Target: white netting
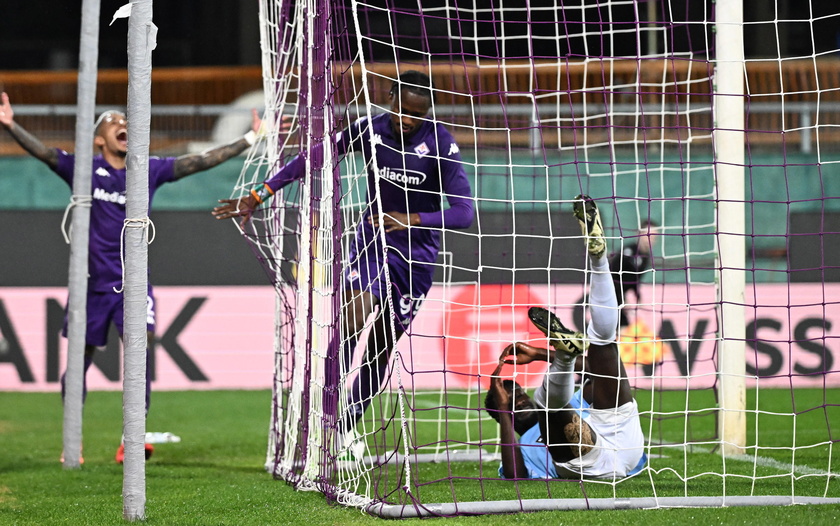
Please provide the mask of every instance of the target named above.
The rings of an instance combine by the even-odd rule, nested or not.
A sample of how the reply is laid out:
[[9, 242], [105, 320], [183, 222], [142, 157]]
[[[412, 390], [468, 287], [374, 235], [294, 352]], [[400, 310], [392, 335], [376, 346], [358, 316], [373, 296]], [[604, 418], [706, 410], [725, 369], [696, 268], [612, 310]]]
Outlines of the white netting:
[[[747, 57], [735, 70], [743, 73], [745, 94], [719, 91], [722, 54], [712, 11], [686, 2], [494, 2], [486, 6], [477, 2], [367, 3], [285, 2], [262, 2], [267, 134], [253, 149], [233, 197], [246, 195], [300, 152], [307, 165], [305, 178], [282, 189], [244, 228], [277, 288], [277, 368], [268, 467], [275, 475], [343, 502], [389, 516], [491, 512], [559, 508], [633, 506], [637, 507], [807, 502], [837, 495], [833, 458], [838, 401], [831, 390], [840, 382], [832, 352], [831, 321], [838, 309], [822, 258], [835, 250], [826, 244], [803, 251], [800, 239], [831, 233], [835, 127], [830, 124], [838, 115], [836, 43], [820, 39], [820, 31], [839, 16], [803, 10], [784, 18], [758, 11], [742, 26]], [[594, 196], [602, 212], [611, 253], [627, 253], [619, 286], [626, 289], [620, 348], [641, 413], [650, 463], [633, 479], [603, 482], [529, 481], [515, 484], [498, 480], [500, 430], [482, 409], [489, 378], [506, 343], [516, 340], [546, 341], [527, 319], [528, 306], [549, 305], [567, 325], [583, 326], [585, 254], [570, 203], [579, 192]], [[353, 362], [340, 369], [340, 326], [354, 323], [344, 285], [358, 228], [368, 213], [388, 212], [368, 205], [388, 183], [412, 184], [408, 172], [391, 175], [380, 159], [396, 153], [373, 134], [363, 135], [373, 154], [366, 156], [360, 141], [339, 152], [332, 137], [362, 117], [368, 121], [393, 109], [389, 93], [399, 71], [427, 72], [434, 81], [434, 102], [427, 118], [450, 132], [458, 146], [477, 210], [471, 227], [443, 232], [432, 285], [414, 322], [390, 355], [379, 355], [387, 366], [381, 394], [370, 384], [371, 402], [352, 436], [340, 436], [350, 408], [347, 394], [364, 364], [365, 347], [383, 339], [362, 332]], [[742, 176], [747, 224], [740, 230], [719, 182]], [[720, 100], [743, 100], [746, 125], [732, 130]], [[508, 371], [528, 389], [538, 385], [544, 369], [533, 366]], [[745, 352], [746, 373], [720, 371], [721, 355]], [[721, 402], [721, 379], [734, 380], [740, 407]], [[736, 414], [744, 428], [719, 432], [720, 417]], [[746, 257], [733, 267], [728, 246], [747, 245]], [[378, 229], [364, 245], [379, 253], [386, 234]], [[727, 143], [746, 144], [744, 162], [725, 152]], [[398, 313], [402, 297], [385, 295], [379, 305]], [[637, 251], [656, 234], [648, 264]], [[282, 114], [295, 116], [290, 133], [279, 132]], [[733, 275], [746, 289], [721, 288]], [[359, 464], [346, 461], [353, 450], [365, 457]], [[399, 323], [390, 317], [384, 334], [393, 334]], [[390, 270], [382, 275], [387, 286], [397, 283]], [[434, 195], [446, 210], [450, 195]], [[403, 156], [428, 155], [420, 146]], [[718, 20], [728, 4], [717, 2]], [[368, 171], [379, 174], [369, 187]], [[416, 160], [405, 157], [399, 171]]]

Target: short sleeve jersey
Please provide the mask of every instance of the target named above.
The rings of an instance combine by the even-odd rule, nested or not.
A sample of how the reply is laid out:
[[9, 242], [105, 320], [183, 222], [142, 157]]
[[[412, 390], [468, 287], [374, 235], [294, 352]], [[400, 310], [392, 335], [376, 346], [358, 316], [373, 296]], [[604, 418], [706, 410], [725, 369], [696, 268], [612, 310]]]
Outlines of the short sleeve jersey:
[[[597, 434], [596, 449], [585, 455], [560, 466], [570, 472], [558, 472], [557, 465], [552, 458], [543, 438], [539, 424], [535, 425], [520, 436], [519, 445], [527, 471], [528, 478], [541, 479], [568, 477], [572, 473], [581, 473], [588, 478], [604, 478], [632, 476], [640, 472], [646, 465], [648, 460], [643, 448], [643, 438], [639, 424], [637, 408], [635, 401], [615, 410], [602, 410], [596, 415], [592, 414], [595, 410], [583, 399], [582, 392], [578, 390], [568, 404], [577, 411], [583, 420], [589, 423]], [[627, 445], [623, 448], [615, 441], [624, 438], [629, 438]], [[628, 418], [621, 413], [623, 407], [636, 417]], [[624, 463], [629, 460], [635, 465], [630, 469]], [[585, 462], [589, 457], [596, 458], [596, 462]], [[503, 469], [500, 465], [499, 471], [500, 477], [504, 478]]]
[[[550, 453], [544, 442], [539, 425], [535, 425], [523, 434], [520, 438], [520, 448], [527, 471], [528, 478], [535, 479], [549, 479], [558, 477], [556, 469]], [[502, 467], [499, 474], [503, 477]]]
[[[88, 290], [104, 292], [120, 286], [122, 281], [121, 244], [123, 226], [126, 218], [126, 169], [114, 169], [101, 155], [94, 157], [91, 185], [92, 197], [89, 234], [89, 273]], [[163, 184], [174, 181], [174, 158], [149, 157], [149, 209], [155, 192]], [[58, 149], [58, 164], [55, 171], [72, 189], [74, 174], [74, 156]]]
[[[471, 188], [462, 163], [459, 148], [450, 133], [441, 125], [426, 120], [408, 139], [393, 131], [388, 113], [370, 118], [361, 118], [336, 136], [337, 155], [361, 151], [367, 168], [367, 205], [358, 228], [354, 250], [377, 243], [377, 237], [368, 221], [369, 215], [384, 212], [419, 213], [422, 227], [389, 232], [385, 235], [387, 246], [399, 252], [406, 261], [425, 263], [435, 263], [440, 246], [441, 228], [466, 228], [471, 224], [474, 212]], [[275, 191], [292, 181], [304, 177], [305, 159], [298, 155], [266, 183]], [[443, 211], [444, 199], [449, 203], [449, 210]]]

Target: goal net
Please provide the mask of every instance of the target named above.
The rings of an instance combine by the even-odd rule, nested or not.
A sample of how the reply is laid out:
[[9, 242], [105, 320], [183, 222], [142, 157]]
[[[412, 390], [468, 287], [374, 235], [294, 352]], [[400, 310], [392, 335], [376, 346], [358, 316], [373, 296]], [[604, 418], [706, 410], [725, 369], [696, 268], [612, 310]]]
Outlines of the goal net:
[[[321, 491], [331, 500], [389, 517], [597, 508], [754, 505], [834, 502], [839, 494], [834, 450], [840, 418], [835, 323], [840, 315], [836, 234], [839, 230], [836, 179], [840, 73], [835, 36], [840, 16], [813, 3], [766, 2], [743, 18], [741, 2], [607, 1], [378, 2], [262, 0], [261, 9], [266, 131], [251, 151], [232, 197], [246, 196], [293, 160], [302, 175], [260, 206], [243, 229], [277, 291], [275, 381], [266, 469], [301, 489]], [[503, 480], [500, 476], [500, 428], [482, 407], [501, 350], [515, 340], [546, 347], [546, 340], [527, 318], [529, 306], [548, 306], [568, 325], [584, 328], [587, 258], [570, 203], [583, 192], [598, 202], [623, 299], [619, 346], [640, 411], [648, 463], [635, 476], [598, 480]], [[409, 238], [440, 237], [436, 260], [393, 245], [386, 224], [366, 224], [370, 216], [411, 208], [408, 202], [382, 202], [392, 186], [408, 189], [446, 170], [464, 172], [475, 216], [466, 229], [413, 225], [402, 231]], [[408, 149], [377, 134], [375, 122], [412, 115], [404, 101], [394, 106], [392, 85], [409, 69], [427, 73], [433, 80], [431, 109], [416, 120], [432, 123], [428, 141]], [[532, 364], [504, 372], [529, 390], [540, 384], [545, 368]], [[446, 211], [458, 197], [440, 184], [423, 197]], [[378, 292], [355, 284], [370, 263], [380, 265]], [[410, 264], [432, 268], [433, 284], [425, 291], [416, 273], [400, 273]], [[425, 156], [438, 171], [412, 171]]]

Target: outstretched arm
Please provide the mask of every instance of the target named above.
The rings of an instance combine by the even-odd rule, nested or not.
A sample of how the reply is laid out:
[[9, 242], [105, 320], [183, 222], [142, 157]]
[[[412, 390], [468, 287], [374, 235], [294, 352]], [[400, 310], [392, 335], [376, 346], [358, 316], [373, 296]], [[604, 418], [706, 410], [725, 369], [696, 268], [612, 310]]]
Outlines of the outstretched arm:
[[0, 96], [0, 123], [8, 132], [17, 143], [32, 156], [48, 165], [51, 169], [55, 169], [58, 164], [58, 154], [55, 149], [46, 147], [39, 139], [14, 122], [14, 113], [7, 94], [4, 91]]
[[[229, 159], [233, 158], [247, 149], [253, 142], [253, 138], [249, 140], [247, 135], [227, 144], [210, 149], [200, 153], [183, 155], [177, 158], [174, 165], [174, 176], [176, 180], [214, 167]], [[252, 111], [252, 129], [254, 136], [259, 130], [262, 122], [254, 108]]]
[[[216, 219], [226, 219], [239, 217], [242, 229], [258, 207], [282, 188], [293, 181], [300, 179], [305, 175], [306, 165], [306, 160], [304, 156], [298, 154], [267, 180], [252, 190], [249, 194], [233, 199], [219, 199], [220, 204], [213, 209], [212, 214]], [[348, 146], [352, 141], [360, 139], [361, 135], [358, 129], [358, 123], [354, 123], [347, 131], [338, 134], [335, 146], [337, 154], [341, 156], [348, 150]], [[281, 131], [287, 131], [291, 125], [291, 119], [283, 118]], [[313, 148], [322, 148], [319, 144]]]
[[527, 478], [527, 468], [518, 442], [513, 423], [513, 414], [509, 412], [511, 407], [510, 394], [504, 387], [503, 380], [500, 375], [504, 362], [500, 360], [499, 364], [492, 374], [490, 392], [495, 398], [498, 406], [501, 410], [499, 415], [502, 463], [502, 472], [505, 479]]
[[211, 213], [217, 219], [227, 219], [236, 217], [240, 217], [240, 225], [243, 229], [253, 213], [262, 201], [258, 199], [253, 194], [243, 196], [237, 199], [222, 199], [217, 202], [222, 203], [215, 207]]

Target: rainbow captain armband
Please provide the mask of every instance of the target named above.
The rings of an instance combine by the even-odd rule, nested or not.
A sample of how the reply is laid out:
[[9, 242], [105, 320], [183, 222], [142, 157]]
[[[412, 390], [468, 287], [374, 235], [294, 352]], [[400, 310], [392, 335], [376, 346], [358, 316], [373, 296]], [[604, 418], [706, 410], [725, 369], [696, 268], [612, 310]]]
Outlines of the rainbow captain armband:
[[274, 195], [274, 191], [264, 182], [261, 186], [251, 190], [251, 194], [256, 200], [260, 204], [270, 197]]

